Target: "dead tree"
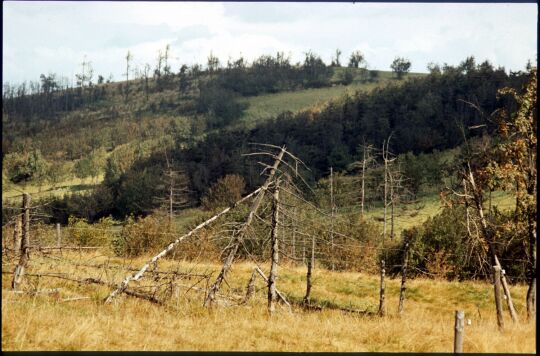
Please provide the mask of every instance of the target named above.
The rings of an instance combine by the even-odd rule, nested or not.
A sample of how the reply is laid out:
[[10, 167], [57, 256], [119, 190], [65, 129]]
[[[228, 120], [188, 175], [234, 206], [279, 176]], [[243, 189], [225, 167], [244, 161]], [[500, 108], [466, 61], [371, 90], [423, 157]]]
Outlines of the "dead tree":
[[311, 253], [310, 257], [308, 260], [307, 264], [306, 285], [306, 292], [305, 296], [303, 300], [304, 304], [309, 306], [311, 304], [311, 300], [312, 278], [312, 270], [314, 265], [315, 245], [315, 236], [312, 236], [312, 240]]
[[[466, 162], [466, 170], [462, 172], [463, 177], [466, 185], [471, 186], [468, 190], [469, 194], [461, 194], [454, 192], [455, 194], [471, 201], [475, 209], [480, 223], [480, 227], [484, 240], [488, 247], [491, 258], [491, 264], [501, 269], [502, 269], [501, 265], [498, 259], [494, 241], [493, 231], [490, 227], [484, 214], [483, 205], [483, 196], [480, 187], [477, 186], [474, 175], [469, 162]], [[505, 275], [501, 272], [500, 277], [509, 311], [513, 322], [518, 322], [518, 318], [516, 310], [515, 310], [510, 292]]]
[[142, 266], [142, 268], [135, 273], [127, 277], [122, 282], [115, 290], [111, 292], [105, 300], [105, 303], [109, 303], [119, 294], [125, 291], [130, 281], [135, 280], [139, 280], [152, 264], [167, 254], [184, 239], [188, 238], [201, 229], [209, 225], [223, 215], [227, 213], [232, 209], [251, 198], [262, 191], [264, 189], [261, 187], [251, 193], [238, 201], [232, 206], [228, 207], [209, 219], [203, 222], [186, 234], [179, 237], [158, 254], [153, 257], [152, 259]]
[[259, 209], [265, 194], [268, 188], [272, 182], [278, 168], [281, 163], [286, 150], [284, 145], [277, 156], [275, 156], [275, 160], [273, 166], [266, 166], [265, 169], [270, 167], [270, 172], [266, 180], [256, 198], [251, 208], [246, 220], [239, 229], [234, 232], [231, 244], [231, 249], [215, 282], [213, 283], [203, 305], [208, 306], [215, 298], [216, 293], [218, 292], [222, 282], [230, 268], [242, 241], [247, 231]]
[[335, 268], [334, 257], [334, 221], [335, 207], [334, 194], [333, 189], [334, 191], [333, 176], [333, 167], [330, 167], [330, 198], [331, 212], [330, 216], [331, 220], [330, 229], [330, 234], [331, 252], [330, 250], [331, 258], [331, 266], [332, 272]]
[[406, 285], [406, 273], [408, 261], [409, 244], [409, 240], [408, 237], [405, 237], [404, 254], [403, 258], [402, 271], [402, 275], [399, 301], [398, 312], [401, 316], [402, 312], [403, 314]]
[[189, 204], [189, 196], [188, 179], [184, 172], [179, 169], [175, 169], [174, 162], [169, 159], [165, 152], [166, 163], [166, 167], [162, 175], [161, 186], [166, 193], [166, 195], [161, 197], [156, 197], [156, 201], [162, 205], [167, 207], [167, 213], [169, 226], [169, 230], [172, 229], [174, 218], [174, 212], [179, 209], [187, 207]]
[[381, 259], [380, 278], [380, 294], [379, 307], [378, 314], [381, 316], [385, 316], [386, 312], [385, 303], [385, 261]]
[[25, 272], [28, 263], [29, 257], [29, 250], [30, 228], [30, 195], [24, 191], [23, 196], [23, 201], [22, 206], [23, 210], [22, 219], [22, 234], [20, 254], [20, 258], [15, 270], [12, 282], [12, 286], [13, 290], [18, 290]]
[[362, 169], [361, 180], [361, 216], [362, 220], [364, 217], [365, 191], [365, 172], [369, 165], [373, 160], [372, 155], [371, 157], [371, 152], [373, 148], [371, 145], [363, 145], [363, 158], [361, 164]]
[[268, 310], [271, 315], [275, 311], [276, 289], [276, 280], [278, 271], [279, 255], [279, 251], [278, 228], [280, 218], [279, 213], [280, 208], [279, 205], [279, 179], [275, 185], [273, 196], [273, 211], [272, 222], [271, 241], [272, 245], [271, 250], [271, 267], [268, 280]]
[[390, 176], [390, 164], [397, 159], [395, 158], [390, 158], [389, 147], [389, 143], [392, 135], [390, 135], [388, 139], [383, 142], [382, 151], [382, 156], [384, 164], [384, 193], [383, 202], [384, 206], [383, 229], [383, 247], [386, 236], [387, 232], [387, 210], [388, 206], [393, 202], [388, 202], [388, 194], [391, 184], [389, 184]]

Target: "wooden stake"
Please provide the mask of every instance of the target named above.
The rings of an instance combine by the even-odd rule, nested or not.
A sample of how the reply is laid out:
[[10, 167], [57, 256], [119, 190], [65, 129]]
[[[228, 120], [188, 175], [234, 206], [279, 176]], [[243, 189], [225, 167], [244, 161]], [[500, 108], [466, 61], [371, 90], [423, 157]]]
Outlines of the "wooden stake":
[[14, 237], [14, 243], [13, 247], [15, 256], [21, 249], [22, 231], [22, 224], [23, 214], [21, 214], [16, 217], [14, 230], [14, 234], [13, 239]]
[[312, 236], [312, 246], [310, 259], [308, 259], [307, 267], [306, 284], [306, 293], [304, 299], [304, 304], [309, 305], [311, 304], [310, 296], [312, 285], [312, 270], [314, 263], [315, 242], [315, 238], [316, 237]]
[[273, 195], [273, 208], [272, 227], [271, 238], [272, 242], [271, 253], [271, 267], [269, 276], [268, 281], [268, 310], [271, 315], [275, 311], [276, 289], [276, 281], [278, 269], [279, 255], [278, 225], [279, 223], [279, 179], [276, 183], [275, 189]]
[[29, 246], [30, 224], [30, 195], [24, 191], [23, 196], [23, 200], [22, 207], [23, 205], [22, 226], [22, 236], [19, 262], [15, 269], [14, 276], [12, 282], [12, 286], [13, 290], [18, 290], [28, 263], [29, 257]]
[[409, 244], [408, 237], [405, 237], [405, 247], [402, 268], [402, 277], [401, 284], [399, 301], [398, 312], [401, 315], [403, 312], [405, 295], [406, 285], [406, 273], [408, 261], [408, 256]]
[[464, 315], [464, 311], [460, 310], [456, 310], [458, 311], [455, 311], [455, 322], [454, 331], [455, 329], [454, 338], [454, 353], [462, 353], [463, 351], [463, 346], [464, 328], [465, 324]]
[[57, 243], [57, 247], [59, 247], [60, 248], [62, 243], [61, 240], [61, 230], [60, 225], [58, 222], [56, 225], [56, 231]]
[[386, 313], [385, 306], [385, 261], [381, 259], [380, 283], [380, 301], [378, 313], [381, 316], [385, 316], [385, 311]]
[[500, 266], [495, 265], [493, 268], [494, 286], [495, 300], [498, 326], [501, 331], [504, 328], [503, 309], [501, 298], [501, 292], [502, 288], [501, 283], [501, 270]]

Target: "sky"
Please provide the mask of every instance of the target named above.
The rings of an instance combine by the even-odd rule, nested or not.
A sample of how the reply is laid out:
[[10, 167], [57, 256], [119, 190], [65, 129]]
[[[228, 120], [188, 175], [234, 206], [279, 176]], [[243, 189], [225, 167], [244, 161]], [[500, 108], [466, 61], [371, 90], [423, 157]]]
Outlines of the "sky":
[[107, 78], [111, 73], [115, 81], [122, 79], [125, 71], [125, 58], [128, 50], [132, 53], [134, 66], [141, 68], [147, 63], [154, 67], [159, 50], [169, 44], [171, 55], [170, 66], [176, 73], [182, 64], [205, 63], [210, 51], [224, 63], [241, 55], [250, 61], [263, 54], [274, 54], [279, 51], [289, 55], [293, 63], [301, 61], [305, 52], [312, 50], [328, 64], [338, 47], [342, 52], [341, 62], [346, 63], [351, 51], [360, 50], [364, 55], [370, 69], [387, 70], [397, 55], [411, 60], [413, 72], [426, 72], [428, 62], [456, 65], [472, 54], [479, 62], [487, 59], [496, 66], [502, 66], [509, 70], [522, 70], [529, 59], [535, 62], [537, 49], [537, 4], [502, 4], [322, 3], [297, 3], [139, 2], [25, 2], [3, 1], [3, 82], [17, 83], [39, 79], [40, 74], [56, 73], [71, 80], [81, 69], [81, 62], [85, 59], [91, 62], [95, 77], [100, 74]]

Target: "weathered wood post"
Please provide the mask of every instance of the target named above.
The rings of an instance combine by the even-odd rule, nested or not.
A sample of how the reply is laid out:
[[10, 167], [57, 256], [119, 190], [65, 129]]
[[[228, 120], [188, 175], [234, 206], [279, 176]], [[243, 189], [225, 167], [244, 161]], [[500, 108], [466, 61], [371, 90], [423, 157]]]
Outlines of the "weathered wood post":
[[500, 266], [493, 266], [494, 288], [495, 300], [497, 316], [497, 321], [499, 329], [501, 330], [504, 328], [503, 309], [501, 297], [501, 292], [502, 288], [501, 283], [501, 270]]
[[61, 248], [62, 243], [61, 240], [61, 230], [60, 223], [56, 223], [56, 229], [57, 247], [60, 248]]
[[385, 274], [385, 261], [381, 259], [381, 265], [380, 278], [381, 276], [380, 283], [380, 301], [378, 313], [381, 316], [385, 316], [385, 280], [384, 282]]
[[15, 255], [19, 252], [21, 248], [22, 230], [22, 221], [23, 215], [21, 214], [16, 217], [14, 231], [13, 240], [14, 238], [13, 247], [14, 255]]
[[404, 254], [402, 268], [402, 275], [400, 293], [399, 301], [398, 312], [401, 315], [403, 312], [405, 295], [406, 285], [406, 273], [408, 261], [409, 240], [407, 236], [405, 238]]
[[312, 244], [311, 255], [307, 263], [306, 287], [306, 293], [303, 301], [305, 305], [310, 305], [310, 296], [312, 285], [312, 271], [314, 263], [315, 243], [315, 238], [316, 237], [312, 236]]
[[26, 191], [23, 195], [23, 201], [22, 230], [22, 237], [21, 242], [20, 257], [19, 262], [15, 269], [12, 284], [12, 289], [17, 290], [22, 280], [29, 258], [29, 245], [30, 223], [30, 195]]
[[463, 346], [464, 328], [465, 324], [464, 315], [464, 311], [462, 310], [457, 310], [456, 312], [455, 310], [454, 343], [454, 353], [462, 353], [463, 351]]
[[257, 273], [258, 272], [254, 269], [248, 283], [246, 290], [246, 295], [244, 299], [244, 304], [248, 302], [251, 298], [254, 293], [255, 287], [255, 281]]
[[279, 226], [279, 183], [280, 185], [279, 178], [276, 183], [275, 188], [273, 194], [273, 212], [272, 221], [271, 244], [272, 244], [271, 251], [271, 267], [268, 280], [268, 310], [270, 314], [274, 313], [275, 309], [276, 293], [276, 281], [278, 269], [279, 255], [278, 224]]

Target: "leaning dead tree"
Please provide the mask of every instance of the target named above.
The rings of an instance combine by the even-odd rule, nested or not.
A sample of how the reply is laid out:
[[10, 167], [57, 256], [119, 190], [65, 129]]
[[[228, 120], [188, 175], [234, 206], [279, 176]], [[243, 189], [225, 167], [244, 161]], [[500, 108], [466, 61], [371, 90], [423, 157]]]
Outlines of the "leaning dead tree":
[[[285, 146], [281, 147], [267, 144], [253, 144], [265, 148], [259, 152], [244, 154], [244, 156], [269, 157], [273, 158], [273, 164], [270, 165], [260, 161], [258, 163], [264, 167], [261, 175], [268, 171], [266, 180], [254, 201], [246, 219], [244, 223], [234, 230], [231, 239], [229, 252], [223, 264], [222, 268], [215, 281], [211, 286], [204, 302], [204, 306], [210, 306], [221, 286], [221, 285], [230, 269], [242, 243], [247, 234], [249, 229], [258, 213], [265, 195], [271, 186], [276, 187], [277, 177], [283, 177], [287, 176], [290, 181], [293, 175], [287, 173], [279, 167], [284, 166], [293, 171], [295, 176], [305, 182], [305, 181], [298, 173], [298, 163], [307, 168], [303, 162], [295, 156], [286, 150]], [[277, 149], [279, 153], [274, 153]], [[292, 160], [291, 164], [287, 160]]]
[[194, 235], [198, 231], [216, 221], [218, 218], [227, 213], [233, 208], [255, 196], [263, 190], [262, 186], [238, 201], [232, 206], [226, 208], [217, 214], [197, 226], [186, 234], [179, 237], [168, 245], [167, 247], [142, 266], [137, 272], [125, 278], [115, 290], [113, 290], [105, 300], [105, 303], [109, 303], [118, 295], [125, 291], [131, 281], [136, 281], [140, 279], [146, 271], [160, 259], [166, 255], [171, 251], [182, 241]]

